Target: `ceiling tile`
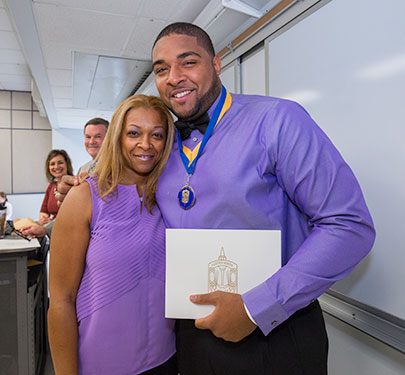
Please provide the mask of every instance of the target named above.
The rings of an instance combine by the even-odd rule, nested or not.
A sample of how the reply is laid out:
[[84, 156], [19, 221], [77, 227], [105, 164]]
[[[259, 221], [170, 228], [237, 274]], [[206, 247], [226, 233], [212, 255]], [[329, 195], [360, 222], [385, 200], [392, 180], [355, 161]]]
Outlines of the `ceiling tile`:
[[55, 99], [54, 102], [55, 107], [58, 108], [71, 108], [72, 106], [72, 99]]
[[166, 0], [161, 0], [159, 1], [145, 1], [139, 12], [139, 16], [150, 18], [163, 20], [182, 21], [192, 22], [206, 5], [209, 3], [209, 0], [196, 0], [192, 1], [176, 0], [171, 0], [169, 7]]
[[172, 22], [176, 22], [180, 21], [187, 22], [192, 22], [196, 19], [198, 15], [205, 7], [210, 1], [208, 0], [202, 0], [198, 1], [187, 2], [187, 7], [182, 0], [180, 3], [178, 9], [174, 9], [175, 11], [167, 18]]
[[43, 55], [45, 62], [46, 68], [65, 69], [72, 69], [72, 48], [65, 44], [54, 42], [42, 42], [43, 51]]
[[18, 41], [14, 32], [6, 31], [0, 31], [0, 49], [10, 49], [19, 50], [20, 46]]
[[9, 20], [9, 18], [8, 14], [5, 9], [0, 9], [0, 30], [5, 31], [13, 31], [13, 29]]
[[107, 117], [111, 118], [113, 111], [107, 111], [80, 109], [76, 109], [70, 108], [68, 109], [58, 109], [57, 112], [58, 116], [66, 116], [71, 118], [78, 117], [90, 119], [92, 117], [103, 117], [107, 119]]
[[66, 86], [52, 86], [53, 97], [55, 98], [62, 99], [71, 99], [72, 97], [72, 87]]
[[1, 74], [20, 75], [25, 75], [30, 76], [30, 72], [27, 65], [25, 64], [13, 64], [9, 63], [3, 64], [5, 63], [0, 63], [0, 70]]
[[9, 49], [1, 49], [0, 52], [0, 64], [7, 64], [11, 63], [20, 64], [26, 64], [25, 59], [21, 50]]
[[0, 80], [0, 85], [4, 90], [23, 91], [27, 91], [31, 90], [31, 81], [27, 82], [18, 82], [14, 81], [6, 82], [1, 80], [1, 77]]
[[[75, 8], [79, 9], [88, 10], [99, 11], [105, 13], [117, 14], [126, 15], [136, 15], [139, 7], [140, 7], [144, 0], [85, 0], [87, 1], [79, 0], [32, 0], [36, 4], [45, 4], [43, 5], [52, 4], [57, 5], [61, 7], [68, 8]], [[161, 3], [165, 0], [161, 0], [159, 2]]]
[[92, 115], [90, 116], [76, 117], [72, 118], [63, 116], [62, 117], [60, 116], [58, 117], [58, 121], [60, 128], [67, 129], [83, 129], [84, 124], [90, 119], [94, 117], [96, 117]]
[[[193, 22], [206, 5], [214, 1], [221, 2], [221, 0], [84, 0], [31, 0], [36, 26], [31, 30], [32, 34], [38, 33], [41, 46], [35, 49], [43, 54], [38, 53], [38, 60], [30, 61], [31, 67], [36, 63], [45, 64], [46, 74], [35, 78], [44, 80], [40, 85], [43, 95], [47, 95], [43, 85], [51, 89], [53, 96], [49, 98], [59, 126], [71, 128], [82, 128], [84, 122], [95, 116], [110, 118], [113, 112], [100, 112], [96, 110], [78, 110], [72, 107], [72, 57], [74, 52], [92, 54], [101, 57], [117, 57], [151, 61], [151, 47], [156, 37], [163, 27], [172, 22], [179, 21]], [[0, 88], [12, 90], [31, 90], [30, 69], [25, 66], [24, 55], [21, 50], [18, 37], [13, 32], [13, 23], [8, 19], [9, 13], [5, 0], [0, 0]], [[229, 36], [236, 22], [243, 23], [242, 17], [231, 15], [233, 24], [231, 31], [222, 20], [208, 32], [219, 41], [224, 35]], [[243, 0], [257, 7], [266, 0]], [[102, 78], [113, 79], [113, 73], [106, 72]], [[9, 64], [17, 64], [14, 68]], [[101, 101], [95, 96], [95, 100]], [[46, 103], [48, 98], [44, 97]], [[126, 84], [130, 81], [126, 79]]]
[[72, 70], [58, 69], [47, 69], [49, 81], [51, 85], [52, 86], [72, 86]]
[[20, 75], [6, 74], [0, 73], [0, 82], [4, 83], [2, 84], [9, 83], [13, 83], [13, 82], [21, 84], [22, 83], [31, 83], [31, 76], [24, 75]]
[[40, 37], [42, 43], [57, 42], [61, 44], [66, 44], [76, 48], [85, 48], [90, 46], [92, 48], [116, 49], [123, 45], [133, 26], [133, 18], [125, 16], [120, 16], [104, 14], [99, 12], [86, 11], [49, 5], [37, 4], [35, 10]]
[[97, 48], [91, 45], [87, 46], [80, 46], [50, 42], [42, 43], [43, 46], [45, 63], [47, 68], [56, 69], [62, 69], [71, 70], [73, 66], [73, 53], [76, 52], [89, 54], [106, 56], [113, 57], [121, 57], [122, 53], [122, 46], [120, 45], [115, 46], [115, 48]]
[[[167, 6], [167, 2], [163, 1], [145, 1], [141, 7], [139, 12], [139, 16], [144, 17], [163, 20], [167, 20], [170, 16], [172, 14], [180, 9], [179, 3], [180, 5], [181, 0], [170, 0], [170, 6]], [[188, 5], [192, 2], [188, 2], [187, 5]]]
[[133, 31], [132, 35], [124, 52], [127, 55], [135, 56], [140, 59], [151, 60], [151, 49], [155, 39], [164, 26], [166, 26], [167, 22], [159, 20], [152, 20], [148, 18], [140, 17]]
[[61, 128], [83, 129], [83, 125], [90, 119], [96, 117], [106, 118], [109, 122], [113, 114], [113, 111], [100, 111], [77, 109], [58, 109], [57, 111], [58, 121]]

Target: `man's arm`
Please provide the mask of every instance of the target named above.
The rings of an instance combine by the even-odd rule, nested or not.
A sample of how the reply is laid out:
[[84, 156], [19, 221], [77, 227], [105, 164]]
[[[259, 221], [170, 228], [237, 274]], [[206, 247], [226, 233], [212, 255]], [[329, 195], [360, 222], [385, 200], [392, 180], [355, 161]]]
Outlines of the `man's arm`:
[[22, 235], [33, 238], [40, 238], [44, 237], [47, 233], [47, 232], [45, 228], [46, 225], [52, 225], [53, 221], [50, 222], [44, 225], [32, 225], [21, 228], [20, 232], [21, 232]]
[[[282, 106], [276, 119], [269, 116], [268, 121], [273, 123], [278, 130], [277, 134], [267, 134], [269, 160], [274, 162], [273, 174], [277, 176], [278, 183], [290, 201], [307, 217], [310, 233], [287, 263], [282, 268], [263, 283], [244, 294], [242, 298], [260, 329], [266, 335], [296, 311], [306, 306], [323, 293], [335, 282], [344, 278], [353, 270], [356, 265], [371, 249], [375, 236], [373, 224], [358, 183], [352, 172], [328, 138], [299, 105], [291, 102], [282, 102]], [[226, 317], [215, 311], [211, 315], [210, 329], [214, 328], [221, 332], [225, 330], [223, 324], [219, 327], [220, 321], [225, 321]], [[247, 316], [239, 304], [235, 304], [232, 313], [240, 317]], [[220, 337], [228, 337], [238, 326], [229, 327]], [[200, 324], [202, 320], [197, 320], [196, 325]]]
[[359, 261], [367, 255], [373, 244], [375, 237], [374, 226], [359, 185], [353, 173], [332, 143], [301, 106], [292, 102], [282, 102], [277, 122], [282, 120], [279, 130], [277, 146], [269, 148], [269, 158], [276, 161], [274, 171], [280, 186], [286, 195], [298, 208], [307, 219], [309, 234], [282, 268], [262, 284], [243, 295], [243, 299], [261, 330], [266, 334], [298, 310], [306, 306], [332, 286], [333, 283], [344, 278], [352, 271]]
[[51, 237], [54, 223], [54, 221], [51, 221], [51, 222], [44, 225], [44, 228], [49, 238]]

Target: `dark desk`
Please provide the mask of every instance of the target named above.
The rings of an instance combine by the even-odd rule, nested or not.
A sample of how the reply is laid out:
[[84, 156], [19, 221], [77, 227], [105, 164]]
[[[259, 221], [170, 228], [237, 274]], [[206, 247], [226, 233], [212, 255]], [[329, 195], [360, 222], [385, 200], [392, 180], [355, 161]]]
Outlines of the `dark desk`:
[[0, 375], [35, 375], [39, 372], [46, 350], [46, 327], [47, 293], [46, 267], [44, 263], [28, 268], [28, 259], [37, 256], [45, 245], [47, 253], [47, 242], [42, 240], [42, 246], [38, 240], [34, 239], [30, 241], [7, 235], [5, 239], [0, 239]]

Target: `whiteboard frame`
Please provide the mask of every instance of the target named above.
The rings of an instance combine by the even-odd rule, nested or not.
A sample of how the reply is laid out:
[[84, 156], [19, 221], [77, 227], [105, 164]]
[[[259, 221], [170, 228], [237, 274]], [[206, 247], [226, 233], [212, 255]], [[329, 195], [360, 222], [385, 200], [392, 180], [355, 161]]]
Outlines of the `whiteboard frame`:
[[348, 324], [354, 327], [405, 354], [405, 321], [397, 317], [357, 301], [335, 291], [330, 290], [323, 295], [319, 299], [320, 304], [323, 311]]

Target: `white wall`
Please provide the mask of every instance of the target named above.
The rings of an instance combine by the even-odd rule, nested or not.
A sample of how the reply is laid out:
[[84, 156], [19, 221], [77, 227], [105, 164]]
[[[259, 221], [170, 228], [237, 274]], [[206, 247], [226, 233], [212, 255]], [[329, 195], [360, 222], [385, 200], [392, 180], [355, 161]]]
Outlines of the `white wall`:
[[[61, 129], [55, 130], [52, 131], [52, 149], [65, 149], [71, 158], [74, 171], [76, 173], [79, 167], [91, 159], [84, 147], [84, 139], [83, 130], [69, 129]], [[8, 195], [8, 200], [13, 206], [13, 219], [27, 217], [29, 217], [38, 221], [40, 208], [43, 200], [44, 194], [17, 194], [13, 195]]]
[[13, 208], [13, 214], [12, 219], [18, 219], [26, 217], [29, 217], [36, 221], [39, 219], [39, 214], [42, 203], [45, 194], [17, 194], [15, 195], [7, 195], [8, 201], [12, 204]]
[[333, 317], [328, 314], [324, 313], [325, 320], [329, 338], [329, 359], [328, 363], [329, 375], [400, 375], [404, 374], [405, 364], [405, 356], [404, 354], [339, 320]]
[[52, 132], [52, 147], [55, 149], [64, 149], [68, 154], [71, 159], [74, 171], [75, 174], [80, 167], [91, 159], [84, 146], [84, 135], [83, 130], [79, 129], [54, 129]]

